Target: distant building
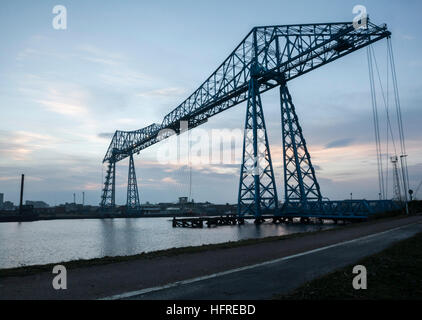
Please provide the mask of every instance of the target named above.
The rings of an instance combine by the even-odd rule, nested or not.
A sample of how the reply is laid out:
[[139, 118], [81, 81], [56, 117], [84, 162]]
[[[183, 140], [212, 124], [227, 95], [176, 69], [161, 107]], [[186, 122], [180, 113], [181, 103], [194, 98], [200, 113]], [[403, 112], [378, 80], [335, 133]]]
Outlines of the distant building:
[[48, 208], [49, 206], [48, 204], [43, 201], [32, 201], [26, 200], [25, 203], [25, 205], [31, 205], [36, 209], [44, 208]]
[[179, 197], [179, 204], [187, 204], [188, 202], [188, 197]]
[[143, 207], [142, 210], [143, 214], [159, 214], [161, 211], [160, 207]]
[[13, 203], [14, 202], [6, 201], [4, 203], [3, 201], [2, 209], [7, 211], [11, 211], [15, 209], [15, 207]]

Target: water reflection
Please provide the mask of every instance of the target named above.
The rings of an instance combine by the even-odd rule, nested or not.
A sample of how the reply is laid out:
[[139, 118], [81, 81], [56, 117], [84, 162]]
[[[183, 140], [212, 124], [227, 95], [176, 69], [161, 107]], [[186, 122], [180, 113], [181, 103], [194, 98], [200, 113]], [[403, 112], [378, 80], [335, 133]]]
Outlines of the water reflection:
[[53, 263], [78, 259], [87, 259], [108, 256], [129, 255], [177, 247], [194, 246], [205, 244], [218, 243], [244, 239], [283, 235], [301, 232], [314, 231], [335, 227], [331, 225], [303, 225], [293, 224], [289, 225], [265, 223], [260, 226], [250, 222], [240, 226], [224, 226], [216, 228], [192, 229], [172, 228], [171, 220], [167, 218], [145, 218], [139, 219], [134, 218], [130, 219], [76, 220], [59, 220], [13, 223], [0, 223], [0, 268], [10, 268], [25, 265]]

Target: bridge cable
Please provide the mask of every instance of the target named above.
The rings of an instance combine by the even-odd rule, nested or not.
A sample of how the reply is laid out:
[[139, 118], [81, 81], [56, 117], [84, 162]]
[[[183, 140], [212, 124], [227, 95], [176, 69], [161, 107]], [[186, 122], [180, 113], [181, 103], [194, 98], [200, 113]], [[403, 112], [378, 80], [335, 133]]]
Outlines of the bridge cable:
[[405, 191], [405, 199], [408, 200], [409, 178], [407, 162], [407, 155], [405, 143], [404, 130], [399, 92], [397, 80], [397, 76], [396, 72], [394, 55], [393, 53], [392, 42], [390, 38], [388, 38], [387, 41], [388, 44], [389, 58], [391, 66], [393, 86], [397, 118], [399, 131], [399, 135], [401, 151], [401, 157], [400, 155], [401, 160], [403, 184]]
[[[371, 90], [371, 100], [372, 104], [377, 158], [379, 186], [380, 193], [385, 200], [388, 195], [388, 164], [390, 137], [394, 152], [397, 157], [397, 151], [389, 107], [390, 74], [391, 72], [392, 83], [399, 135], [401, 154], [400, 158], [402, 170], [402, 179], [405, 195], [407, 200], [407, 196], [409, 180], [407, 164], [407, 157], [405, 144], [404, 131], [400, 101], [393, 53], [391, 39], [387, 39], [387, 71], [386, 90], [384, 90], [376, 56], [375, 51], [372, 45], [368, 46], [367, 51], [370, 84]], [[376, 72], [381, 92], [382, 102], [383, 100], [386, 116], [386, 155], [387, 159], [386, 164], [386, 177], [384, 180], [384, 169], [381, 140], [378, 105], [374, 74]]]
[[377, 158], [378, 178], [379, 190], [380, 198], [384, 196], [384, 187], [383, 172], [381, 152], [380, 136], [379, 123], [378, 110], [376, 94], [375, 89], [375, 85], [372, 54], [371, 50], [371, 46], [367, 46], [367, 58], [368, 62], [369, 76], [371, 92], [371, 98], [373, 117], [376, 148]]
[[[389, 156], [389, 138], [391, 135], [391, 140], [393, 147], [394, 151], [394, 155], [398, 156], [397, 155], [397, 151], [392, 127], [390, 114], [389, 109], [389, 79], [390, 69], [389, 65], [388, 52], [387, 52], [387, 77], [386, 83], [387, 81], [387, 87], [385, 92], [383, 86], [377, 61], [374, 49], [371, 46], [375, 66], [377, 73], [380, 89], [381, 87], [381, 92], [384, 104], [385, 111], [386, 115], [386, 126], [387, 130], [386, 139], [386, 174], [385, 185], [386, 183], [385, 190], [384, 199], [386, 199], [388, 194], [388, 176], [389, 170], [388, 172]], [[388, 51], [388, 46], [386, 50]]]

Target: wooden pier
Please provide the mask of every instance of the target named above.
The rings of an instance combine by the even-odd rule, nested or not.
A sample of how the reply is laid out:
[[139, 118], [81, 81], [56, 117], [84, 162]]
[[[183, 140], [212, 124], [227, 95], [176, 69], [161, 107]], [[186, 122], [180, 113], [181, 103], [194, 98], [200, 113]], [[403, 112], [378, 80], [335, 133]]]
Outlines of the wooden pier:
[[174, 217], [172, 222], [174, 227], [191, 228], [203, 228], [205, 224], [209, 229], [210, 227], [217, 226], [229, 225], [244, 224], [244, 218], [239, 218], [233, 215], [229, 215], [227, 216], [210, 217], [188, 218], [178, 218]]
[[[260, 224], [266, 221], [271, 221], [276, 224], [287, 223], [294, 223], [294, 217], [283, 217], [267, 216], [263, 216], [257, 219], [253, 216], [249, 216], [239, 217], [235, 215], [226, 215], [228, 216], [208, 217], [182, 218], [173, 217], [172, 223], [173, 227], [190, 228], [202, 228], [206, 225], [208, 228], [220, 226], [235, 225], [241, 225], [245, 223], [245, 220], [254, 220], [254, 224]], [[300, 218], [299, 222], [303, 224], [313, 223], [310, 218]], [[322, 223], [323, 223], [322, 219], [315, 222]]]

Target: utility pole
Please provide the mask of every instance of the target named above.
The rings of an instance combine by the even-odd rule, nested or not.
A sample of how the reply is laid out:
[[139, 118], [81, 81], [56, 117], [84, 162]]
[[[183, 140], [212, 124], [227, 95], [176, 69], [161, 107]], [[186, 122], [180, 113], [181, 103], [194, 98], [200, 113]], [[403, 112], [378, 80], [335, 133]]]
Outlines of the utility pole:
[[84, 207], [85, 197], [85, 192], [82, 192], [82, 204]]
[[73, 193], [73, 199], [74, 199], [73, 203], [76, 204], [76, 195], [77, 194]]

